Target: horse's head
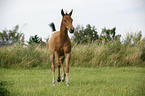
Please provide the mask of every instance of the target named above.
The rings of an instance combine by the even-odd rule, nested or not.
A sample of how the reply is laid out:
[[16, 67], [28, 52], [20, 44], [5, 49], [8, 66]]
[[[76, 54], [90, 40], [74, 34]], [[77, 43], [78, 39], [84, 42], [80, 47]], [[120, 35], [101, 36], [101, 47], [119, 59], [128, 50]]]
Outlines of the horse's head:
[[72, 24], [73, 20], [71, 17], [73, 10], [70, 10], [72, 11], [68, 14], [66, 13], [65, 15], [63, 10], [62, 8], [61, 13], [62, 17], [63, 15], [62, 22], [64, 26], [65, 26], [67, 30], [69, 30], [70, 33], [73, 33], [74, 32], [74, 28]]

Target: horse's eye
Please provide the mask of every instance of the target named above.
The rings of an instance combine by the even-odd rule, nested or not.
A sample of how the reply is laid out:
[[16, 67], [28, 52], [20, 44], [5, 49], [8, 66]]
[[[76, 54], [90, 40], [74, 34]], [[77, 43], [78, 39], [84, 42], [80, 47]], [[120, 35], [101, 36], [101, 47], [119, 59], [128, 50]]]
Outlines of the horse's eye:
[[66, 20], [63, 21], [66, 22]]

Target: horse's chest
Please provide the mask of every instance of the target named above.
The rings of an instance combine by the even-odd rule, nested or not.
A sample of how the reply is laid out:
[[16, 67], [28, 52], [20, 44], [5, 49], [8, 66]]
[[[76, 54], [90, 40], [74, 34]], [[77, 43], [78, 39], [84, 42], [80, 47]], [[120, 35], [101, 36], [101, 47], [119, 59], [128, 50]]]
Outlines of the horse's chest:
[[67, 45], [67, 43], [65, 46], [65, 43], [62, 47], [61, 45], [60, 48], [59, 47], [58, 52], [61, 54], [59, 55], [64, 55], [66, 53], [70, 53], [71, 51], [71, 45]]
[[60, 47], [58, 51], [59, 55], [62, 56], [64, 55], [64, 52], [63, 47]]

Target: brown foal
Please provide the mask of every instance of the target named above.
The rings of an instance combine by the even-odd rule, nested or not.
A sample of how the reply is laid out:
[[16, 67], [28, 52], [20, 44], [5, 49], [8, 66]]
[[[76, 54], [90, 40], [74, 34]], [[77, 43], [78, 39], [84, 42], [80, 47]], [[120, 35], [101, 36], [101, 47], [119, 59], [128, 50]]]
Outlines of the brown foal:
[[[69, 78], [68, 80], [69, 74], [69, 64], [71, 56], [71, 42], [67, 31], [69, 30], [70, 33], [73, 33], [74, 32], [74, 28], [72, 24], [72, 20], [73, 21], [71, 17], [73, 9], [69, 14], [66, 13], [65, 15], [63, 9], [61, 11], [62, 19], [61, 24], [60, 31], [57, 31], [53, 33], [52, 34], [48, 42], [50, 54], [50, 57], [52, 65], [51, 65], [53, 77], [53, 81], [52, 82], [54, 86], [55, 84], [55, 71], [54, 56], [55, 54], [55, 58], [58, 68], [58, 76], [57, 81], [59, 82], [61, 81], [60, 72], [60, 66], [62, 65], [63, 72], [62, 81], [63, 83], [65, 79], [65, 74], [66, 76], [66, 85], [69, 86]], [[55, 28], [54, 23], [51, 23], [50, 25], [52, 28], [54, 32], [55, 30]], [[66, 69], [64, 70], [63, 62], [65, 58], [66, 62]]]

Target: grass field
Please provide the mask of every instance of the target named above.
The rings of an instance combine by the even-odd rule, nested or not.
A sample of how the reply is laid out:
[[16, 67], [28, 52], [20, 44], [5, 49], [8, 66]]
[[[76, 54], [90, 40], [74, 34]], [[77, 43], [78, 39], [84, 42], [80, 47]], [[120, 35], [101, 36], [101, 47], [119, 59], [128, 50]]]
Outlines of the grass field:
[[8, 69], [4, 68], [0, 68], [0, 87], [1, 95], [4, 90], [6, 94], [7, 92], [7, 95], [16, 96], [145, 96], [145, 68], [137, 67], [96, 67], [92, 68], [78, 67], [71, 67], [70, 70], [70, 75], [69, 81], [70, 79], [70, 85], [71, 86], [67, 87], [64, 82], [58, 83], [56, 83], [56, 86], [52, 86], [52, 78], [51, 69], [42, 69], [38, 68], [26, 69], [16, 69], [12, 68]]

